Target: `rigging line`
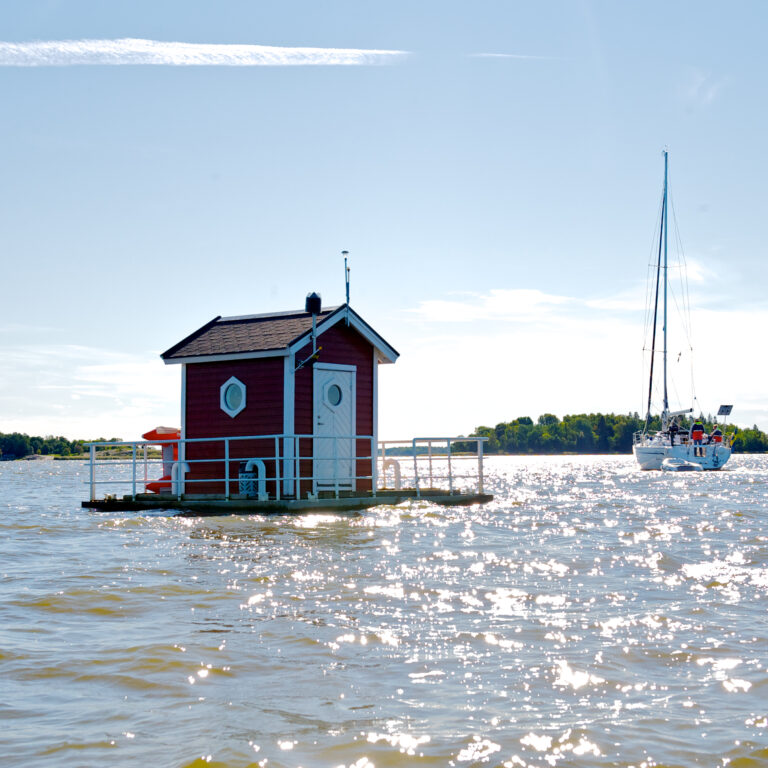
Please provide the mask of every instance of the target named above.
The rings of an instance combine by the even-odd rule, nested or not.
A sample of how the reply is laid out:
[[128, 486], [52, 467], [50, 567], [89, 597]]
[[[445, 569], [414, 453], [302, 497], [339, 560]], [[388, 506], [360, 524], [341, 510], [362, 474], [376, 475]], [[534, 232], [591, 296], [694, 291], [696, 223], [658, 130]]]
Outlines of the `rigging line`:
[[685, 256], [685, 252], [678, 224], [673, 200], [670, 194], [670, 201], [672, 208], [673, 228], [679, 263], [679, 276], [683, 308], [681, 313], [688, 342], [691, 349], [692, 347], [692, 329], [691, 316], [690, 293], [687, 268], [687, 261]]
[[645, 316], [644, 317], [644, 333], [643, 338], [647, 339], [654, 310], [652, 301], [654, 281], [654, 274], [657, 268], [657, 260], [655, 257], [656, 245], [661, 235], [660, 231], [663, 205], [663, 191], [659, 202], [656, 220], [660, 225], [654, 228], [653, 234], [649, 250], [649, 255], [646, 278]]
[[[660, 235], [659, 240], [656, 283], [655, 296], [655, 306], [653, 323], [652, 342], [652, 346], [650, 362], [650, 377], [647, 409], [645, 431], [647, 431], [649, 424], [652, 399], [653, 383], [653, 373], [655, 354], [656, 333], [658, 314], [658, 299], [661, 270], [662, 236], [666, 222], [666, 205], [662, 205], [661, 222], [659, 230]], [[665, 193], [666, 191], [666, 178], [665, 180]]]
[[[670, 292], [675, 308], [680, 316], [683, 317], [685, 308], [684, 297], [681, 297], [679, 304], [678, 299], [678, 295], [674, 290], [670, 290]], [[692, 350], [693, 348], [689, 331], [684, 325], [684, 333], [688, 349]]]
[[[692, 341], [689, 328], [683, 323], [685, 340], [684, 351], [688, 354], [690, 381], [690, 389], [691, 393], [695, 393], [695, 384], [693, 376], [693, 350]], [[685, 298], [683, 295], [679, 300], [677, 291], [670, 291], [674, 305], [681, 320], [684, 320]], [[682, 350], [679, 354], [681, 356]], [[679, 363], [679, 355], [678, 360]]]
[[673, 200], [671, 200], [675, 238], [677, 245], [677, 250], [682, 267], [680, 278], [683, 306], [682, 316], [684, 320], [684, 330], [690, 353], [690, 365], [689, 370], [691, 394], [693, 400], [696, 400], [696, 394], [694, 366], [693, 328], [691, 311], [690, 290], [685, 251], [680, 233]]
[[[649, 250], [649, 254], [646, 278], [646, 290], [642, 353], [643, 351], [641, 382], [645, 380], [646, 368], [646, 353], [651, 352], [650, 367], [650, 378], [652, 382], [654, 346], [649, 350], [647, 345], [652, 317], [655, 321], [655, 309], [653, 299], [653, 290], [658, 278], [654, 279], [654, 273], [658, 273], [660, 257], [655, 258], [656, 245], [661, 239], [661, 231], [664, 202], [664, 194], [662, 188], [655, 221], [659, 223], [654, 228]], [[656, 285], [656, 306], [658, 303], [658, 285]], [[643, 394], [643, 387], [641, 383], [640, 390]], [[641, 393], [641, 403], [644, 398]], [[648, 411], [650, 413], [650, 403]]]
[[674, 379], [672, 381], [672, 388], [674, 393], [675, 401], [681, 406], [685, 404], [685, 401], [679, 392]]

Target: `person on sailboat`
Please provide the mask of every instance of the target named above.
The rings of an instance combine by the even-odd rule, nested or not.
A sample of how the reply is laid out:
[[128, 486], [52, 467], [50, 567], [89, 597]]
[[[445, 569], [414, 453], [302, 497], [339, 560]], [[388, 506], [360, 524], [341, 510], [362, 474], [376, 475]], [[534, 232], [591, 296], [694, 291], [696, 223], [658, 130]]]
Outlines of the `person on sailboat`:
[[710, 441], [716, 443], [722, 443], [723, 439], [722, 432], [717, 424], [715, 424], [712, 431], [710, 435]]
[[679, 431], [679, 428], [676, 417], [675, 419], [674, 417], [669, 427], [670, 443], [673, 447], [675, 445], [677, 436]]
[[694, 447], [694, 455], [696, 456], [700, 455], [702, 443], [703, 443], [704, 431], [703, 425], [701, 421], [697, 419], [691, 427], [691, 437]]

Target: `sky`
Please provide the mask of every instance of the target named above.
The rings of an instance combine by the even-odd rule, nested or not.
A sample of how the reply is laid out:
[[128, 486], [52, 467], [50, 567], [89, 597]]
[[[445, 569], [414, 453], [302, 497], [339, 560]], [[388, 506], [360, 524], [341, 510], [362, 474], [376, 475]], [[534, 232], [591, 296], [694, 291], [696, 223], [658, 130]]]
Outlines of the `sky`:
[[344, 303], [343, 250], [349, 250], [351, 305], [402, 355], [380, 371], [379, 428], [382, 439], [457, 435], [525, 415], [645, 411], [647, 395], [646, 296], [662, 187], [664, 147], [669, 149], [671, 201], [687, 268], [691, 337], [670, 313], [671, 405], [715, 413], [721, 403], [733, 403], [733, 423], [768, 429], [767, 365], [762, 338], [768, 319], [766, 96], [768, 6], [761, 0], [619, 3], [608, 0], [477, 1], [389, 0], [163, 0], [7, 0], [0, 13], [0, 432], [133, 439], [156, 425], [179, 426], [180, 366], [164, 366], [158, 354], [215, 317], [301, 309], [307, 292], [318, 291], [329, 307]]

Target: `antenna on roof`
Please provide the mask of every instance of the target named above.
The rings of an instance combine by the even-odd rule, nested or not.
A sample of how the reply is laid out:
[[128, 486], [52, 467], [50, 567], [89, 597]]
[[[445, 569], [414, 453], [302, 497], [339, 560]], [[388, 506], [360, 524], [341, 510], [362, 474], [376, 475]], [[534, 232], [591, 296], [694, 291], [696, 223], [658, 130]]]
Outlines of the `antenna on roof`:
[[346, 299], [346, 315], [345, 319], [347, 327], [349, 324], [349, 312], [350, 290], [350, 269], [348, 265], [348, 251], [344, 250], [343, 249], [342, 254], [344, 257], [345, 279]]

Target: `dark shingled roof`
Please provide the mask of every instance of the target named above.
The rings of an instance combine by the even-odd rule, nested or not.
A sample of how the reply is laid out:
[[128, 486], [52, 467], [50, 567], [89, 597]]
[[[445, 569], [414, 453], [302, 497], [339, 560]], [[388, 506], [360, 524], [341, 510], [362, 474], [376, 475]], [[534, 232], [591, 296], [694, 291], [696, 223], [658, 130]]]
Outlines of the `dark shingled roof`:
[[[232, 317], [217, 317], [165, 352], [160, 356], [165, 360], [174, 360], [184, 358], [272, 351], [284, 349], [312, 328], [312, 315], [302, 311], [286, 313]], [[317, 317], [318, 324], [340, 308], [324, 308]]]

